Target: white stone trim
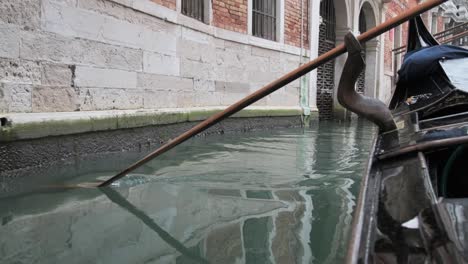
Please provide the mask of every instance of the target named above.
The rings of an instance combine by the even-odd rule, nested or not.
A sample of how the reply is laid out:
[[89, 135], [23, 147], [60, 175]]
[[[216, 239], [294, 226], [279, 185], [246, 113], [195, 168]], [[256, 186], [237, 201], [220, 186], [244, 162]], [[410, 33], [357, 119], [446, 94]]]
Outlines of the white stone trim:
[[247, 28], [248, 35], [252, 35], [252, 20], [253, 4], [252, 0], [248, 0], [247, 2], [248, 2], [247, 6], [248, 6], [247, 14], [248, 20], [248, 24], [247, 22], [248, 30]]
[[109, 1], [116, 2], [122, 5], [144, 13], [154, 16], [173, 23], [177, 23], [179, 15], [180, 14], [175, 11], [147, 0], [107, 0]]
[[[320, 1], [312, 0], [309, 4], [309, 11], [310, 9], [309, 17], [310, 25], [309, 29], [310, 51], [310, 59], [318, 57], [319, 45], [319, 27], [323, 20], [320, 14]], [[317, 70], [315, 70], [310, 73], [309, 84], [309, 106], [312, 111], [318, 111], [317, 104]], [[317, 41], [311, 41], [315, 39]]]
[[205, 1], [204, 8], [204, 19], [206, 24], [211, 25], [212, 21], [213, 14], [212, 9], [212, 1], [210, 0], [203, 0]]
[[280, 43], [284, 43], [285, 27], [284, 28], [285, 18], [285, 1], [283, 0], [277, 0], [280, 2], [278, 3], [279, 7], [277, 10], [277, 15], [278, 21], [277, 19], [277, 24], [279, 24], [277, 28], [277, 32], [278, 40], [276, 40]]
[[182, 4], [181, 1], [183, 0], [176, 0], [176, 9], [177, 13], [181, 13], [181, 8]]
[[394, 73], [390, 71], [386, 70], [384, 71], [384, 75], [392, 77], [394, 76]]
[[[290, 45], [284, 43], [284, 0], [279, 0], [281, 4], [283, 14], [280, 19], [281, 20], [280, 25], [282, 25], [279, 37], [282, 42], [273, 41], [260, 38], [249, 35], [231, 31], [209, 25], [181, 14], [177, 11], [178, 7], [177, 6], [175, 11], [147, 0], [106, 0], [114, 2], [133, 9], [153, 16], [191, 29], [196, 30], [221, 39], [259, 47], [283, 52], [299, 56], [301, 55], [301, 48]], [[304, 55], [308, 58], [310, 53], [308, 50]], [[252, 0], [248, 0], [248, 2], [252, 2]], [[175, 4], [180, 3], [180, 0]]]
[[[0, 117], [6, 117], [10, 125], [4, 127], [0, 127], [0, 142], [28, 139], [93, 132], [150, 126], [164, 125], [187, 122], [201, 121], [225, 109], [227, 107], [195, 107], [191, 108], [172, 108], [125, 110], [89, 111], [71, 112], [31, 113], [0, 114]], [[287, 107], [250, 106], [231, 116], [235, 118], [260, 117], [274, 117], [301, 116], [302, 110], [299, 106]]]

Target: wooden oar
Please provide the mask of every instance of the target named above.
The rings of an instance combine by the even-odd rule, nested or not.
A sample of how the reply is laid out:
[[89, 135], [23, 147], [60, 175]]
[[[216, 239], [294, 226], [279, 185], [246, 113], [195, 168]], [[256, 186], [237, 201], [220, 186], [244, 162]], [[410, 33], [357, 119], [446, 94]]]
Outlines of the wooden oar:
[[[185, 132], [174, 139], [163, 145], [143, 158], [104, 182], [98, 185], [99, 187], [106, 186], [119, 179], [151, 160], [185, 141], [248, 106], [313, 70], [319, 66], [333, 59], [346, 52], [346, 47], [342, 44], [331, 50], [274, 81], [232, 105], [223, 111], [214, 115]], [[439, 5], [448, 0], [429, 0], [373, 28], [357, 37], [360, 42], [364, 43], [405, 22], [414, 17]]]

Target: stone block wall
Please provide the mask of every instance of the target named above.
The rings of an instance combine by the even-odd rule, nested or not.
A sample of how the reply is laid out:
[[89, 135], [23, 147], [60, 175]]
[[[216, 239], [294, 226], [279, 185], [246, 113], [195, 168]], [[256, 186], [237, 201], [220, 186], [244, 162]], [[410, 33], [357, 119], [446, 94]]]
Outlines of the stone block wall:
[[[183, 16], [173, 11], [172, 1], [161, 1], [162, 6], [148, 0], [5, 0], [0, 3], [0, 112], [35, 112], [105, 110], [119, 109], [203, 107], [208, 106], [227, 106], [298, 66], [300, 52], [284, 51], [295, 47], [271, 49], [249, 44], [248, 35], [232, 32], [234, 37], [217, 37], [229, 31], [203, 24], [204, 30], [193, 29], [178, 22], [177, 16]], [[299, 82], [297, 81], [256, 103], [260, 106], [299, 106]], [[243, 9], [247, 2], [231, 1]], [[141, 10], [149, 10], [148, 14]]]

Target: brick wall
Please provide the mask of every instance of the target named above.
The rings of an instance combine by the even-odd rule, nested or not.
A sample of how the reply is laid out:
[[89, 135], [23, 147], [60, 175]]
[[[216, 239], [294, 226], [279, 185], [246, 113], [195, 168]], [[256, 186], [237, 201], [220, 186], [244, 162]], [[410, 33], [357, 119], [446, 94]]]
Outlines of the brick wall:
[[[284, 20], [285, 28], [285, 43], [293, 46], [300, 47], [301, 41], [300, 37], [301, 35], [301, 0], [285, 0], [285, 16]], [[303, 43], [305, 48], [309, 48], [309, 25], [308, 21], [309, 13], [309, 6], [307, 0], [303, 0], [303, 16], [304, 20], [303, 25]]]
[[429, 12], [426, 12], [422, 14], [421, 17], [423, 21], [426, 25], [431, 25], [432, 21], [428, 18], [430, 18], [429, 16]]
[[[241, 33], [247, 33], [248, 29], [248, 0], [212, 0], [212, 25], [221, 28]], [[301, 0], [285, 0], [284, 28], [284, 40], [286, 44], [298, 47], [302, 46], [301, 45]], [[309, 4], [307, 0], [303, 0], [303, 17], [304, 21], [303, 30], [303, 43], [305, 49], [309, 48]], [[151, 1], [175, 10], [176, 8], [176, 0], [151, 0]]]
[[213, 25], [217, 27], [233, 31], [243, 33], [247, 33], [247, 26], [248, 18], [247, 13], [248, 9], [247, 4], [247, 0], [212, 0]]
[[393, 42], [394, 36], [394, 30], [390, 30], [384, 34], [384, 70], [391, 73], [392, 69], [393, 54], [392, 50], [394, 46]]
[[151, 1], [160, 5], [164, 6], [173, 10], [176, 10], [176, 0], [151, 0]]
[[[387, 4], [387, 8], [385, 14], [385, 20], [388, 20], [415, 6], [418, 4], [418, 0], [396, 0]], [[392, 49], [394, 48], [394, 44], [395, 36], [394, 37], [395, 30], [391, 30], [384, 34], [384, 67], [385, 71], [390, 72], [388, 71], [393, 71], [393, 54]], [[401, 26], [401, 39], [402, 45], [406, 45], [407, 35], [407, 31], [408, 25], [406, 23]]]
[[[436, 32], [431, 32], [434, 34], [443, 31], [445, 28], [444, 18], [443, 16], [437, 16], [437, 14], [438, 13], [433, 13], [433, 17], [431, 20], [435, 18], [434, 17], [435, 15], [436, 17]], [[426, 25], [431, 25], [432, 23], [432, 21], [431, 21], [430, 22], [428, 18], [427, 23], [425, 19]], [[424, 13], [427, 14], [427, 13], [428, 12]]]
[[437, 18], [437, 28], [438, 30], [436, 31], [440, 32], [446, 29], [445, 28], [444, 18], [440, 16], [440, 17]]

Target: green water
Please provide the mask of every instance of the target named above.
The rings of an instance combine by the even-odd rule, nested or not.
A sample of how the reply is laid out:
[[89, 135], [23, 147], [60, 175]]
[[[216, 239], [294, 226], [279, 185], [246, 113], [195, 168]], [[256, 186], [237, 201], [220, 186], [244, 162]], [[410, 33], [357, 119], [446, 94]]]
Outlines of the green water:
[[[323, 123], [308, 129], [286, 129], [275, 131], [213, 136], [193, 139], [143, 167], [111, 188], [101, 189], [82, 189], [42, 188], [36, 191], [12, 195], [10, 177], [3, 175], [3, 196], [0, 200], [0, 263], [341, 263], [344, 259], [360, 182], [375, 129], [367, 123], [355, 121], [351, 124]], [[143, 153], [120, 153], [99, 157], [89, 157], [78, 160], [64, 162], [54, 167], [28, 171], [28, 185], [40, 186], [46, 182], [80, 182], [110, 176]], [[26, 178], [22, 175], [16, 182]]]

